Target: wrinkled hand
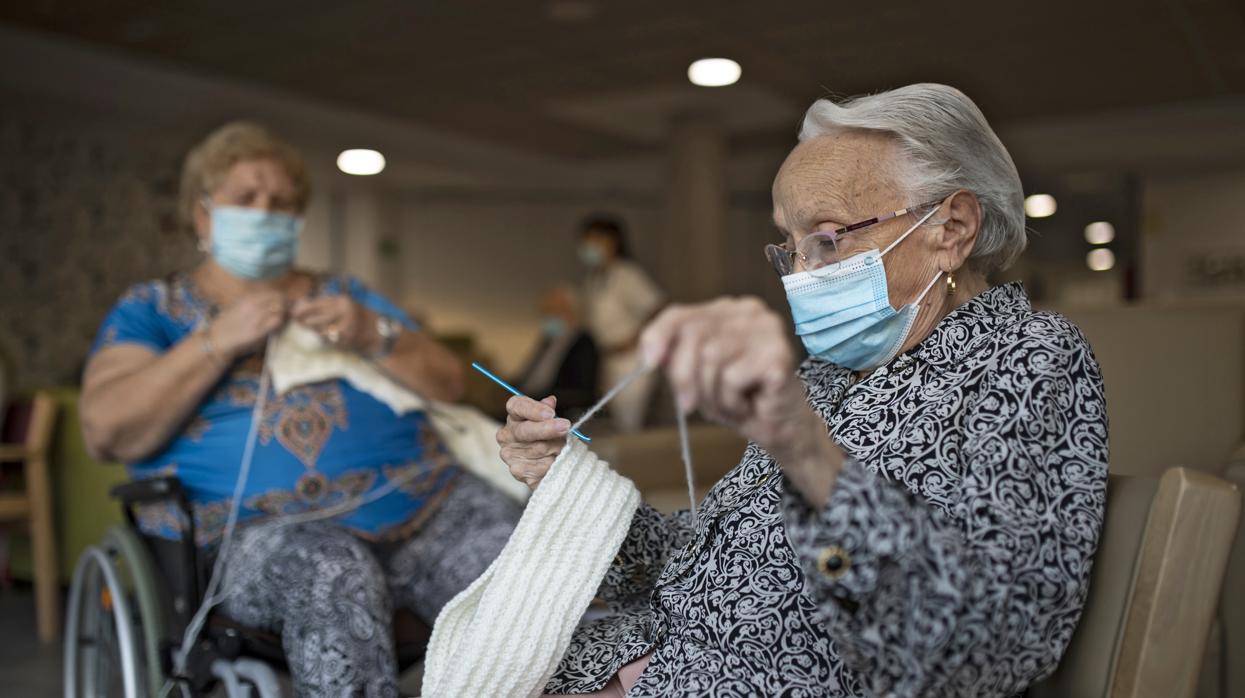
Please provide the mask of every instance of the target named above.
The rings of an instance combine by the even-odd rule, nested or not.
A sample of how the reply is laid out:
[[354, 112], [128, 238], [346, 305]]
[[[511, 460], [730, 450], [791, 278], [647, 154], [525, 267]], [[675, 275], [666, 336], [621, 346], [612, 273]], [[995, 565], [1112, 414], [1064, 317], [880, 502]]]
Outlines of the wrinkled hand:
[[528, 485], [530, 489], [535, 490], [566, 443], [566, 438], [571, 425], [568, 419], [557, 418], [555, 414], [556, 398], [550, 395], [539, 402], [529, 397], [516, 396], [507, 400], [507, 424], [497, 432], [497, 440], [501, 448], [501, 458], [509, 467], [512, 476]]
[[645, 329], [639, 342], [646, 364], [663, 367], [682, 408], [688, 412], [699, 410], [705, 417], [728, 426], [765, 449], [785, 466], [802, 461], [824, 448], [829, 442], [824, 423], [807, 404], [804, 388], [795, 373], [795, 356], [783, 320], [756, 298], [723, 298], [705, 304], [668, 307]]
[[328, 343], [340, 348], [363, 352], [370, 349], [377, 339], [374, 321], [367, 321], [375, 315], [346, 295], [326, 295], [298, 300], [291, 309], [291, 318], [320, 334]]
[[271, 290], [249, 293], [221, 312], [211, 323], [207, 331], [214, 346], [226, 359], [231, 360], [258, 349], [269, 335], [284, 325], [287, 315], [287, 301], [282, 293]]

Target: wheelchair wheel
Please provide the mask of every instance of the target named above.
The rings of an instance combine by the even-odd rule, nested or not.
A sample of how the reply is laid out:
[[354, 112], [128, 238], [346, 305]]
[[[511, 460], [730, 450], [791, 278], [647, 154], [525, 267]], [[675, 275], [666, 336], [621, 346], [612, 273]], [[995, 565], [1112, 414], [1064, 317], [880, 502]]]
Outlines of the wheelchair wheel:
[[164, 626], [156, 580], [149, 557], [137, 536], [128, 528], [118, 527], [110, 530], [100, 545], [87, 549], [79, 559], [71, 586], [66, 617], [64, 656], [65, 698], [157, 697], [164, 679], [159, 649]]

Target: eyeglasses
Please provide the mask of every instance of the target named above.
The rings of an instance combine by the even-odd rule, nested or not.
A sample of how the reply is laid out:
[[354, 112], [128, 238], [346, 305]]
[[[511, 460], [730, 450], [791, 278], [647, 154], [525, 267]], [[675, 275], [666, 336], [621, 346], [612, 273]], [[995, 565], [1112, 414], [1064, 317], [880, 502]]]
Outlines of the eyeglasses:
[[848, 233], [856, 232], [883, 222], [929, 207], [940, 205], [940, 200], [916, 206], [897, 210], [829, 231], [819, 231], [805, 236], [793, 248], [790, 243], [765, 245], [765, 255], [779, 276], [785, 276], [793, 273], [798, 258], [805, 271], [836, 265], [841, 261], [839, 242], [842, 236]]

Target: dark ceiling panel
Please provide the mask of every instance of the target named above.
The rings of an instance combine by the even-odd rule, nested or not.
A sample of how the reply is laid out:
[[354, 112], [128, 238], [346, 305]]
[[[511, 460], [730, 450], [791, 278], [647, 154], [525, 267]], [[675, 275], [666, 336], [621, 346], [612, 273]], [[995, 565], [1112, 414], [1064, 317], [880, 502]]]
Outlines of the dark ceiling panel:
[[[687, 62], [706, 55], [731, 55], [744, 65], [744, 80], [796, 105], [830, 93], [849, 94], [924, 80], [944, 81], [964, 88], [994, 120], [1081, 113], [1245, 93], [1245, 20], [1239, 0], [1056, 0], [1018, 4], [981, 0], [863, 3], [846, 8], [809, 0], [761, 3], [752, 0], [591, 2], [596, 15], [579, 22], [552, 21], [548, 3], [529, 0], [459, 0], [452, 2], [317, 3], [295, 0], [153, 2], [149, 1], [76, 2], [46, 1], [0, 6], [0, 21], [65, 35], [205, 72], [270, 86], [355, 108], [567, 157], [604, 157], [632, 151], [641, 145], [582, 123], [571, 125], [553, 114], [552, 103], [588, 102], [609, 94], [648, 92], [684, 86]], [[749, 133], [740, 142], [764, 141]]]

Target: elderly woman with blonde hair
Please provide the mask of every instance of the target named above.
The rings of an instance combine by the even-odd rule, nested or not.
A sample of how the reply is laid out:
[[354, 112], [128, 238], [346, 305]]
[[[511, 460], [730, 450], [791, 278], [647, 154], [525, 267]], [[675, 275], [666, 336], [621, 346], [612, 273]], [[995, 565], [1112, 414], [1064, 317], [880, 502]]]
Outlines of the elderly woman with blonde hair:
[[[225, 555], [224, 611], [236, 621], [280, 633], [298, 695], [396, 695], [398, 678], [390, 625], [393, 607], [409, 607], [431, 625], [441, 607], [484, 570], [502, 547], [519, 516], [519, 505], [458, 466], [420, 409], [401, 413], [344, 379], [329, 379], [259, 396], [267, 339], [289, 323], [304, 325], [341, 353], [364, 359], [406, 389], [433, 400], [452, 400], [461, 393], [461, 368], [454, 356], [389, 301], [352, 277], [311, 273], [293, 264], [311, 185], [303, 161], [294, 149], [257, 125], [233, 122], [212, 133], [187, 156], [181, 186], [181, 213], [204, 255], [197, 267], [130, 287], [105, 319], [87, 365], [80, 408], [88, 447], [101, 459], [126, 461], [134, 478], [174, 473], [192, 497], [197, 541], [210, 557], [217, 552], [251, 427], [256, 429], [252, 466], [242, 494], [238, 533]], [[276, 517], [321, 509], [364, 498], [388, 485], [392, 491], [336, 519], [284, 525]], [[142, 509], [138, 523], [150, 535], [176, 537], [184, 524], [171, 507]], [[251, 417], [260, 398], [266, 402], [253, 427]]]
[[[599, 591], [614, 612], [579, 627], [546, 688], [549, 693], [650, 696], [1014, 696], [1054, 670], [1079, 620], [1103, 518], [1109, 450], [1101, 374], [1082, 332], [1060, 315], [1034, 311], [1020, 284], [990, 285], [988, 276], [1011, 265], [1026, 245], [1021, 183], [1013, 162], [977, 107], [957, 89], [921, 84], [843, 101], [820, 100], [807, 111], [800, 138], [773, 183], [773, 221], [782, 239], [765, 250], [785, 289], [797, 335], [810, 356], [799, 366], [784, 320], [756, 299], [730, 299], [666, 309], [640, 337], [647, 363], [664, 369], [683, 406], [730, 426], [751, 441], [739, 465], [713, 486], [695, 517], [639, 507]], [[513, 473], [535, 487], [549, 469], [569, 427], [538, 402], [513, 397], [500, 441]], [[558, 465], [579, 470], [595, 457], [574, 443]]]

